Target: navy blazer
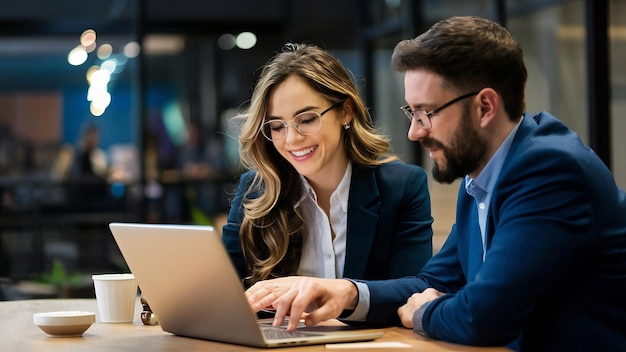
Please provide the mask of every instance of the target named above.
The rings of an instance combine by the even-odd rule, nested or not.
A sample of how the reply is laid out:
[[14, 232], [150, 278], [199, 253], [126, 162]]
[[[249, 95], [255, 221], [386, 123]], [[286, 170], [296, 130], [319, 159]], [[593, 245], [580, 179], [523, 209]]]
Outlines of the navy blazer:
[[[353, 166], [349, 196], [347, 217], [347, 236], [344, 277], [359, 279], [384, 279], [415, 275], [432, 255], [432, 220], [429, 193], [427, 185], [427, 176], [424, 170], [420, 167], [399, 162], [392, 162], [373, 167]], [[240, 242], [239, 231], [243, 215], [242, 198], [251, 183], [254, 173], [250, 171], [242, 175], [238, 189], [233, 199], [227, 223], [223, 228], [223, 242], [241, 278], [248, 276]]]
[[433, 338], [469, 345], [508, 345], [512, 348], [531, 351], [603, 351], [626, 350], [626, 195], [616, 184], [610, 172], [591, 149], [583, 145], [576, 134], [550, 114], [541, 113], [533, 117], [525, 116], [511, 146], [493, 192], [486, 225], [486, 255], [483, 263], [480, 235], [474, 200], [461, 185], [458, 195], [456, 222], [441, 251], [431, 259], [417, 277], [383, 282], [369, 282], [371, 305], [367, 321], [371, 325], [399, 324], [396, 309], [405, 303], [410, 294], [432, 287], [448, 294], [431, 302], [425, 310], [421, 321], [425, 332]]

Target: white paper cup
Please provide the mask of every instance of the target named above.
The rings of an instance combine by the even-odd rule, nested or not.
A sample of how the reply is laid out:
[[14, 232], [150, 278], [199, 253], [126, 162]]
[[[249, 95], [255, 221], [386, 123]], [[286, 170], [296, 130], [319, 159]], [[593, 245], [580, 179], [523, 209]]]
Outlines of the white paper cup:
[[103, 274], [99, 275], [92, 275], [99, 314], [100, 321], [104, 323], [125, 323], [132, 322], [134, 317], [136, 299], [137, 297], [137, 285], [133, 274]]

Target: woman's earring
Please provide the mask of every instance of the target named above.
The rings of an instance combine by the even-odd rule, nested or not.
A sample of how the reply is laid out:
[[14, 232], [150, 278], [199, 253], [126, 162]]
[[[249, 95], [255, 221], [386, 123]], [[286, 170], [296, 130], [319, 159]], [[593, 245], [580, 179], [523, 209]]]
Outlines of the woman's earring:
[[346, 130], [350, 128], [351, 127], [349, 123], [350, 122], [347, 122], [343, 124], [343, 128]]

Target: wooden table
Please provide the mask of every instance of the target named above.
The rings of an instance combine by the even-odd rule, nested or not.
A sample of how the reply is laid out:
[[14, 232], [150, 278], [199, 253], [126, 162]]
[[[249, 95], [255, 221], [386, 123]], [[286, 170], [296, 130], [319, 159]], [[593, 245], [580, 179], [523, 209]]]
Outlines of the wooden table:
[[[43, 299], [0, 302], [0, 352], [20, 351], [116, 351], [268, 351], [268, 349], [261, 349], [176, 336], [165, 332], [158, 326], [145, 326], [139, 320], [141, 305], [137, 302], [134, 323], [116, 324], [101, 323], [98, 318], [96, 299]], [[90, 311], [96, 313], [96, 322], [80, 337], [51, 337], [39, 329], [33, 322], [33, 314], [40, 312], [65, 311], [72, 310]], [[411, 348], [377, 349], [367, 349], [367, 351], [466, 351], [509, 351], [504, 348], [482, 348], [462, 346], [428, 339], [414, 333], [408, 329], [394, 327], [382, 329], [385, 335], [377, 341], [398, 341], [411, 345]], [[325, 345], [293, 347], [274, 349], [279, 352], [297, 351], [301, 352], [326, 351]]]

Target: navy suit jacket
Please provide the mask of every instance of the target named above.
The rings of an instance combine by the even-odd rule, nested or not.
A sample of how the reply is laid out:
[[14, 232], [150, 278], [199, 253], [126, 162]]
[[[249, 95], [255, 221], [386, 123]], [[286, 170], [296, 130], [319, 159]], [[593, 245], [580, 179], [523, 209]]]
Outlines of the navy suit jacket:
[[[358, 279], [384, 279], [415, 275], [432, 255], [432, 220], [426, 173], [421, 167], [392, 161], [376, 167], [364, 167], [353, 164], [347, 215], [347, 236], [344, 277]], [[227, 223], [223, 228], [223, 242], [241, 278], [248, 276], [240, 242], [239, 231], [243, 216], [242, 197], [252, 181], [253, 172], [247, 172], [241, 176], [238, 190], [233, 199]]]
[[492, 195], [486, 226], [486, 254], [484, 262], [474, 199], [468, 195], [462, 184], [458, 194], [456, 222], [440, 252], [431, 259], [416, 277], [397, 280], [368, 282], [372, 300], [366, 323], [373, 325], [399, 324], [396, 310], [413, 293], [432, 287], [448, 294], [433, 301], [426, 308], [421, 321], [425, 332], [433, 338], [470, 345], [508, 345], [516, 349], [533, 351], [626, 350], [626, 195], [616, 185], [611, 173], [593, 151], [582, 143], [576, 134], [551, 115], [542, 112], [534, 117], [525, 116], [510, 148]]

